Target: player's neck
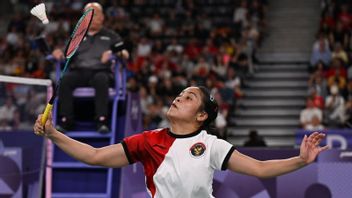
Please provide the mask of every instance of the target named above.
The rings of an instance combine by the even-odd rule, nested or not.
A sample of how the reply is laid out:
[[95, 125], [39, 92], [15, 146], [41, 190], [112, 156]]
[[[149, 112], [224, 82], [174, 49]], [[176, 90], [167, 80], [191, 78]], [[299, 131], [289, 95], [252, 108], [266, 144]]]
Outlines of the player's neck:
[[173, 133], [177, 135], [185, 135], [190, 134], [198, 130], [199, 128], [200, 127], [193, 125], [195, 124], [189, 123], [181, 123], [183, 124], [170, 123], [170, 129], [172, 132]]

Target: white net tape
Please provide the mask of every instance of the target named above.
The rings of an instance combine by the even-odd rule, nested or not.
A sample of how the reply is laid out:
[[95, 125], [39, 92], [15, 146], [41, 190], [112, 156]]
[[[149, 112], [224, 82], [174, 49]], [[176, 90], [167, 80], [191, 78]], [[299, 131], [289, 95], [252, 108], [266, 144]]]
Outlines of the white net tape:
[[51, 80], [43, 79], [38, 79], [22, 77], [16, 77], [10, 76], [0, 75], [0, 82], [4, 82], [18, 84], [36, 85], [43, 86], [51, 86], [52, 83]]

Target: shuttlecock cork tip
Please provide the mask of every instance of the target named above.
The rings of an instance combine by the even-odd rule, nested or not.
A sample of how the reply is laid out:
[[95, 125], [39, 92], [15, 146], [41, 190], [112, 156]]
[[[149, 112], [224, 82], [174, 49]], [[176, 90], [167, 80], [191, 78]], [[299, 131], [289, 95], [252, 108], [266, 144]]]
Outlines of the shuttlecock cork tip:
[[42, 21], [43, 24], [48, 24], [49, 22], [49, 20], [47, 19], [45, 19], [43, 20]]
[[41, 3], [35, 6], [31, 9], [30, 13], [35, 16], [42, 21], [43, 24], [48, 24], [49, 22], [48, 17], [47, 19], [45, 4], [43, 3]]

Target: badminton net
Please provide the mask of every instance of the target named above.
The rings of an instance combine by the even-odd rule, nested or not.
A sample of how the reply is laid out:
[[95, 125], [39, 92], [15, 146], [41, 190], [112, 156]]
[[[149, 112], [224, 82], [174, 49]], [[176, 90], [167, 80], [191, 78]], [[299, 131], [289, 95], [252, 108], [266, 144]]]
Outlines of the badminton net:
[[10, 76], [0, 75], [0, 131], [32, 131], [33, 125], [38, 115], [42, 113], [44, 109], [48, 99], [48, 97], [52, 95], [52, 81], [45, 79], [39, 79], [20, 77], [16, 77]]

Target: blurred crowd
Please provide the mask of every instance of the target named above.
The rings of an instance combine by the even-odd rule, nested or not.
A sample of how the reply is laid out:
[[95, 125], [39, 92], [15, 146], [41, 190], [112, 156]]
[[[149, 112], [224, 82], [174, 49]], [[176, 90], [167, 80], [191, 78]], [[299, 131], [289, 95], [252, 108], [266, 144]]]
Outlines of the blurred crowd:
[[310, 130], [322, 130], [326, 128], [337, 128], [352, 127], [352, 37], [352, 2], [341, 0], [321, 0], [321, 9], [322, 9], [319, 29], [316, 40], [312, 47], [312, 51], [309, 69], [310, 77], [308, 82], [309, 88], [309, 96], [306, 103], [307, 105], [306, 109], [302, 110], [300, 120], [303, 128]]
[[43, 111], [46, 100], [46, 87], [41, 86], [25, 85], [21, 84], [5, 83], [1, 82], [0, 85], [0, 124], [0, 131], [11, 131], [15, 129], [18, 130], [31, 130], [33, 123], [39, 114]]
[[[237, 101], [246, 95], [242, 89], [246, 85], [246, 81], [254, 74], [256, 61], [255, 54], [256, 50], [260, 45], [266, 30], [266, 23], [267, 2], [263, 0], [138, 0], [105, 0], [99, 2], [103, 5], [106, 17], [105, 26], [114, 30], [121, 35], [125, 42], [126, 47], [132, 55], [128, 62], [129, 77], [128, 82], [128, 89], [140, 92], [142, 109], [144, 117], [143, 125], [146, 129], [160, 127], [167, 125], [164, 113], [174, 98], [185, 87], [192, 85], [203, 85], [207, 86], [220, 104], [220, 111], [215, 125], [224, 135], [229, 116], [235, 112]], [[42, 2], [38, 0], [24, 1], [19, 0], [14, 6], [14, 11], [7, 28], [7, 35], [0, 37], [0, 74], [23, 76], [35, 78], [48, 78], [55, 79], [55, 71], [53, 63], [46, 61], [45, 57], [34, 41], [38, 36], [44, 36], [51, 49], [64, 47], [67, 38], [76, 22], [81, 15], [81, 11], [86, 1], [79, 0], [47, 1], [46, 3], [48, 17], [51, 22], [47, 25], [41, 24], [39, 20], [29, 14], [30, 7]], [[6, 92], [8, 97], [16, 98], [12, 92]], [[311, 67], [316, 68], [315, 64]]]

